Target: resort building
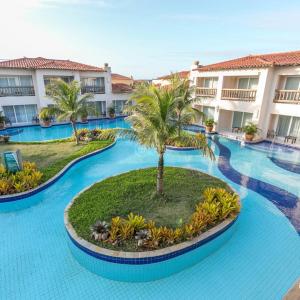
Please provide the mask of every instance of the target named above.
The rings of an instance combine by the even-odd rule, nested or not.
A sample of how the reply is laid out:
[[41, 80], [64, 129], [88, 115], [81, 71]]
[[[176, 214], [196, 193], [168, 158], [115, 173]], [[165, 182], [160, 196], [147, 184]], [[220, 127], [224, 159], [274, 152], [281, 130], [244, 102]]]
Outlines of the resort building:
[[154, 85], [161, 86], [165, 86], [170, 84], [170, 80], [172, 76], [177, 76], [182, 79], [187, 78], [189, 78], [190, 74], [190, 71], [181, 71], [179, 72], [171, 73], [171, 74], [159, 77], [155, 79], [154, 78], [152, 82]]
[[214, 119], [216, 123], [215, 130], [221, 133], [230, 135], [233, 132], [238, 132], [246, 123], [251, 122], [256, 123], [261, 130], [259, 134], [261, 138], [266, 138], [275, 139], [280, 142], [292, 138], [300, 137], [300, 51], [287, 52], [259, 55], [252, 55], [208, 65], [202, 66], [197, 62], [192, 65], [190, 75], [190, 79], [196, 90], [196, 95], [199, 99], [197, 105], [206, 115], [206, 117]]
[[0, 109], [11, 124], [22, 124], [31, 123], [43, 107], [53, 104], [51, 99], [46, 94], [46, 86], [53, 80], [59, 78], [67, 82], [74, 80], [81, 82], [81, 93], [93, 93], [94, 97], [93, 101], [100, 116], [106, 116], [109, 107], [114, 106], [117, 114], [121, 114], [124, 104], [130, 95], [131, 87], [126, 85], [126, 87], [112, 84], [112, 79], [111, 68], [106, 64], [102, 67], [92, 66], [68, 60], [49, 59], [40, 57], [34, 58], [23, 58], [0, 61]]

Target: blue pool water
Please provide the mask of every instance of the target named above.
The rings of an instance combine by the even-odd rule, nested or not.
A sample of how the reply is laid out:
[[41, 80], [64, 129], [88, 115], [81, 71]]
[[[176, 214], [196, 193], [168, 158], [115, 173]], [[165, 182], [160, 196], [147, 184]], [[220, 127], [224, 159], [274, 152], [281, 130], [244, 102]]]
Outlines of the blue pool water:
[[[281, 299], [296, 279], [300, 277], [300, 238], [295, 228], [282, 212], [276, 207], [276, 203], [247, 187], [250, 177], [258, 183], [258, 191], [268, 183], [299, 196], [299, 174], [289, 172], [277, 166], [269, 160], [266, 152], [240, 147], [239, 143], [220, 138], [219, 143], [229, 149], [231, 167], [243, 175], [240, 182], [226, 176], [234, 171], [219, 157], [219, 147], [212, 140], [212, 146], [218, 159], [214, 162], [210, 161], [198, 154], [198, 151], [166, 151], [166, 165], [186, 167], [201, 170], [224, 180], [233, 186], [241, 195], [243, 207], [232, 238], [219, 249], [194, 266], [184, 271], [161, 280], [143, 283], [132, 283], [118, 282], [104, 279], [90, 272], [81, 266], [72, 255], [68, 246], [68, 239], [63, 222], [63, 213], [66, 206], [79, 191], [93, 183], [112, 175], [138, 168], [156, 166], [157, 156], [153, 150], [148, 150], [132, 142], [120, 140], [111, 149], [82, 161], [74, 166], [54, 184], [45, 190], [28, 198], [12, 203], [0, 203], [0, 299], [187, 299]], [[300, 214], [295, 210], [295, 219], [299, 218]]]
[[[41, 125], [19, 127], [11, 128], [5, 130], [0, 133], [2, 134], [7, 134], [11, 136], [11, 141], [22, 142], [43, 141], [59, 139], [67, 138], [72, 135], [72, 128], [70, 124], [65, 124], [61, 125], [56, 125], [46, 128], [39, 126]], [[77, 126], [79, 129], [84, 128], [92, 129], [97, 128], [127, 128], [130, 126], [124, 120], [124, 118], [116, 118], [114, 119], [104, 119], [90, 120], [87, 124], [82, 123], [78, 123]]]

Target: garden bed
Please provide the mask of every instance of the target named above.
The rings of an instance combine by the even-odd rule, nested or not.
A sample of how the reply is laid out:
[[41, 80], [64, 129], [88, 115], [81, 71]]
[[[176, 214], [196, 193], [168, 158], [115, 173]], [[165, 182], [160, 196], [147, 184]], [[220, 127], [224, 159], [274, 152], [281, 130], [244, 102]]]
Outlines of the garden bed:
[[[229, 195], [233, 193], [226, 183], [216, 178], [194, 170], [178, 168], [165, 167], [164, 196], [155, 195], [156, 177], [156, 169], [152, 168], [137, 170], [109, 178], [94, 185], [79, 195], [68, 209], [68, 220], [78, 236], [83, 239], [98, 246], [119, 251], [140, 251], [149, 250], [149, 247], [141, 247], [137, 243], [135, 235], [137, 230], [132, 229], [131, 238], [126, 238], [120, 233], [116, 240], [112, 242], [112, 236], [107, 236], [107, 240], [96, 240], [91, 231], [91, 227], [99, 220], [111, 224], [116, 221], [115, 217], [120, 217], [122, 225], [127, 225], [131, 222], [145, 223], [138, 229], [154, 228], [172, 236], [167, 242], [164, 237], [157, 243], [151, 244], [150, 249], [161, 248], [193, 238], [222, 222], [224, 218], [212, 219], [197, 232], [190, 227], [191, 232], [187, 232], [197, 205], [201, 205], [203, 192], [208, 188], [221, 189]], [[227, 216], [232, 219], [238, 214], [238, 209]]]
[[[79, 145], [75, 145], [75, 143], [69, 139], [59, 141], [32, 143], [11, 143], [0, 146], [0, 151], [15, 151], [19, 148], [21, 150], [23, 161], [29, 161], [37, 166], [37, 168], [41, 174], [39, 181], [31, 185], [27, 184], [30, 188], [19, 189], [19, 192], [23, 192], [36, 187], [46, 182], [52, 178], [57, 174], [65, 167], [74, 160], [111, 145], [115, 141], [111, 140], [105, 140], [91, 141], [87, 143], [83, 143]], [[0, 190], [1, 195], [8, 195], [12, 192], [5, 192], [3, 183], [0, 187], [4, 191]], [[16, 189], [10, 189], [11, 191], [16, 193]]]

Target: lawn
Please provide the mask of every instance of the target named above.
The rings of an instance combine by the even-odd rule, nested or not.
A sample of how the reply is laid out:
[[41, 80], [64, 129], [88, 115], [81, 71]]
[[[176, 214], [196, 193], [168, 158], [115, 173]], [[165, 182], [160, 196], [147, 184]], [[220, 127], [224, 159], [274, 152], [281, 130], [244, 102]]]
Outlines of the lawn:
[[95, 243], [91, 237], [90, 227], [98, 220], [110, 222], [112, 217], [118, 216], [125, 217], [130, 213], [138, 214], [144, 216], [146, 219], [155, 221], [158, 226], [166, 226], [171, 228], [175, 228], [188, 221], [195, 210], [195, 206], [201, 201], [201, 195], [205, 188], [210, 187], [219, 187], [229, 189], [227, 185], [222, 181], [216, 178], [200, 172], [187, 169], [166, 167], [164, 184], [165, 186], [165, 196], [161, 197], [155, 196], [156, 178], [156, 168], [152, 168], [136, 170], [106, 179], [96, 184], [79, 196], [69, 210], [69, 219], [78, 235], [91, 242]]
[[104, 141], [92, 141], [87, 144], [83, 144], [77, 145], [73, 142], [67, 141], [63, 142], [41, 143], [27, 143], [22, 144], [20, 143], [16, 144], [12, 143], [0, 145], [0, 151], [16, 151], [17, 149], [21, 150], [22, 157], [24, 161], [28, 161], [35, 162], [38, 168], [43, 174], [42, 181], [44, 182], [52, 177], [62, 169], [66, 165], [73, 160], [79, 157], [105, 147], [113, 142], [109, 140]]

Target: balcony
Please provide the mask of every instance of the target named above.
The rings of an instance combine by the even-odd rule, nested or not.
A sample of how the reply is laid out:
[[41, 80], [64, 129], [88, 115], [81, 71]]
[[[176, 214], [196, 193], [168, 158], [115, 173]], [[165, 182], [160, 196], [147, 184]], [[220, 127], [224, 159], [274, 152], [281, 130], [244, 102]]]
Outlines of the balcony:
[[293, 104], [291, 103], [300, 104], [300, 90], [276, 90], [275, 93], [274, 102], [279, 103], [288, 103]]
[[101, 94], [105, 93], [105, 87], [103, 86], [82, 86], [81, 88], [81, 92], [82, 94], [89, 93], [97, 94]]
[[0, 97], [19, 96], [35, 96], [34, 86], [19, 86], [17, 87], [0, 87]]
[[252, 89], [222, 89], [222, 95], [221, 99], [224, 100], [243, 101], [255, 101], [256, 97], [256, 90]]
[[216, 96], [217, 90], [218, 89], [213, 88], [209, 88], [197, 87], [196, 90], [196, 96], [201, 97], [207, 98], [206, 97], [210, 98], [214, 98]]

